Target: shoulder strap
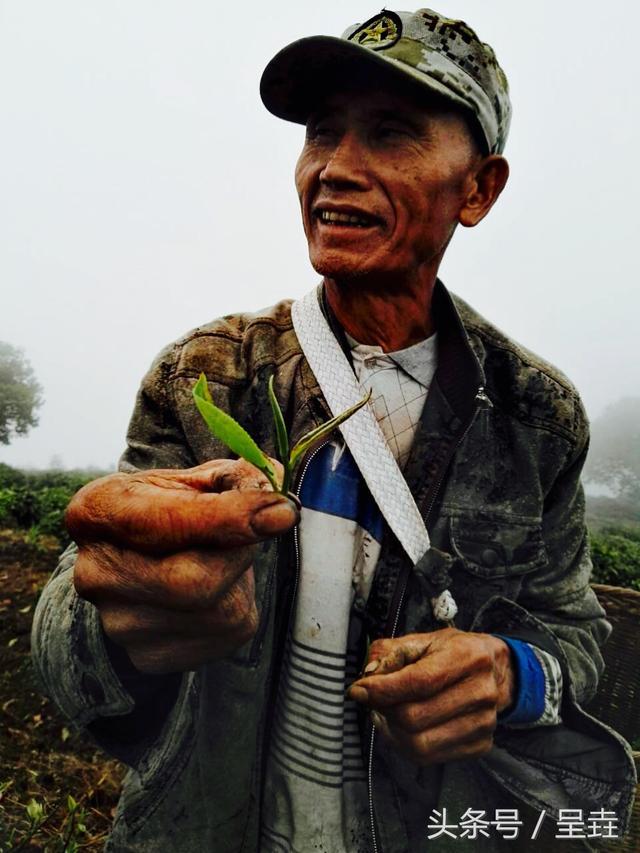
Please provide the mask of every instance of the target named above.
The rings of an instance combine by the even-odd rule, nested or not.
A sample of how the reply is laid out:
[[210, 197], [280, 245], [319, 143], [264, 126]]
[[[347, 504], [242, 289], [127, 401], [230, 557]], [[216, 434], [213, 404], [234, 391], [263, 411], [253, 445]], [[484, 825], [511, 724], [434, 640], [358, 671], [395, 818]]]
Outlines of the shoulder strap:
[[[392, 453], [370, 406], [365, 406], [339, 427], [346, 443], [374, 499], [386, 521], [414, 565], [420, 562], [430, 548], [428, 532], [408, 485]], [[292, 304], [292, 318], [294, 329], [312, 371], [334, 416], [358, 402], [363, 392], [343, 351], [336, 339], [319, 305], [317, 288]], [[449, 592], [447, 589], [431, 600], [435, 617], [445, 622], [452, 620], [458, 610]]]

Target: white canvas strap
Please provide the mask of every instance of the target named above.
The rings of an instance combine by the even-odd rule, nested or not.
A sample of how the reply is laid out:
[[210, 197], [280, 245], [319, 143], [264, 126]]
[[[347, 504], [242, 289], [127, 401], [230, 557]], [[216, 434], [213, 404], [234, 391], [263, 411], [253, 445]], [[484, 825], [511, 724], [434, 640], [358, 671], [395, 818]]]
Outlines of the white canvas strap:
[[[413, 564], [417, 563], [430, 547], [429, 535], [417, 505], [370, 406], [365, 406], [339, 427], [346, 443], [379, 509]], [[361, 388], [348, 361], [320, 307], [317, 288], [292, 305], [293, 326], [306, 358], [317, 380], [332, 414], [336, 416], [359, 401], [366, 389]], [[431, 600], [435, 617], [442, 621], [452, 621], [457, 608], [448, 590]]]

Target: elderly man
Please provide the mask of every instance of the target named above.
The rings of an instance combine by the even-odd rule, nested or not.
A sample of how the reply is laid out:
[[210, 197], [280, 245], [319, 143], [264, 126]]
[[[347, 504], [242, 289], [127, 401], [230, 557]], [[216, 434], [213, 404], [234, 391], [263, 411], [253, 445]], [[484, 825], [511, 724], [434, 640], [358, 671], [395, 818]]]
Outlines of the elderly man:
[[[576, 392], [563, 375], [496, 329], [438, 282], [437, 269], [457, 225], [474, 226], [489, 212], [507, 182], [508, 166], [502, 155], [511, 114], [506, 79], [492, 52], [467, 25], [427, 10], [403, 14], [385, 10], [337, 38], [315, 37], [290, 44], [269, 63], [261, 83], [262, 99], [275, 115], [307, 125], [295, 178], [311, 260], [323, 283], [294, 305], [287, 300], [260, 314], [227, 317], [199, 328], [163, 351], [142, 384], [119, 473], [96, 481], [78, 494], [67, 515], [76, 546], [67, 551], [41, 599], [34, 627], [35, 660], [46, 685], [69, 717], [130, 766], [108, 849], [116, 851], [442, 851], [465, 840], [488, 852], [519, 838], [514, 849], [537, 849], [550, 820], [583, 810], [582, 838], [596, 813], [624, 827], [634, 777], [625, 743], [578, 707], [593, 695], [603, 663], [597, 648], [610, 630], [591, 590], [579, 476], [587, 446], [587, 422]], [[371, 389], [372, 404], [305, 457], [291, 499], [273, 493], [262, 475], [210, 436], [193, 403], [191, 390], [203, 370], [215, 402], [244, 424], [262, 447], [275, 454], [266, 387], [271, 375], [293, 441]]]

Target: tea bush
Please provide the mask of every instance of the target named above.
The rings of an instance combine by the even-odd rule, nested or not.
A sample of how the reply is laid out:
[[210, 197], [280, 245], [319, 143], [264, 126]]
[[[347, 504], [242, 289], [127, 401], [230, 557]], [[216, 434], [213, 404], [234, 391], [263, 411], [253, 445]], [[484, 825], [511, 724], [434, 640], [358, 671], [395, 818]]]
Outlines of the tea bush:
[[607, 584], [635, 589], [640, 591], [640, 530], [623, 527], [606, 527], [590, 535], [591, 553], [594, 566], [593, 581], [599, 583]]
[[43, 534], [56, 536], [62, 543], [66, 543], [68, 538], [63, 521], [65, 509], [76, 491], [84, 485], [104, 473], [97, 470], [83, 471], [79, 470], [67, 471], [20, 471], [0, 463], [0, 526], [27, 530], [34, 537]]

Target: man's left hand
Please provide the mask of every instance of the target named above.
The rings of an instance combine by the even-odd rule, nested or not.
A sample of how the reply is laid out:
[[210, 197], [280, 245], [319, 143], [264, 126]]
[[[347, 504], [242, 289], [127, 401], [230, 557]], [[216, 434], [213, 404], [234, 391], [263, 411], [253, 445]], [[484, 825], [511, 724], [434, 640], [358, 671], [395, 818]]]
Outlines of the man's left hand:
[[395, 639], [381, 639], [372, 643], [363, 676], [349, 688], [348, 697], [368, 706], [377, 729], [407, 758], [422, 765], [479, 757], [491, 750], [498, 713], [511, 705], [516, 695], [510, 649], [502, 639], [487, 634], [466, 632], [451, 628], [446, 628], [431, 633], [413, 634]]

